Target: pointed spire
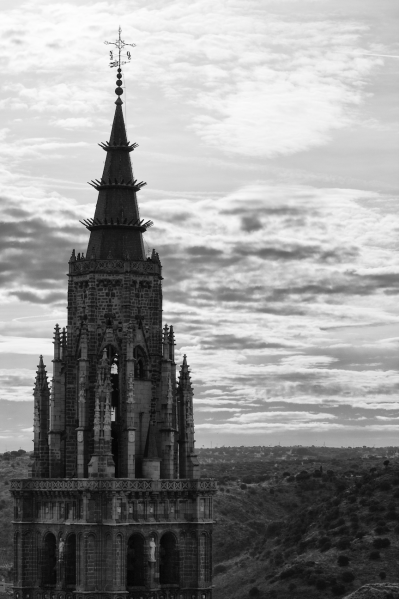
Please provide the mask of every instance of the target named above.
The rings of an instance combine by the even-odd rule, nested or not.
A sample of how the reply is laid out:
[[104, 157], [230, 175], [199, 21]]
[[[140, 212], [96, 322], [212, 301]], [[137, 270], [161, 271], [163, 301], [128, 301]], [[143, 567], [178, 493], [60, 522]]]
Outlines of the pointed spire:
[[54, 336], [54, 342], [53, 340], [54, 348], [54, 360], [59, 360], [61, 355], [61, 343], [60, 328], [58, 324], [55, 325]]
[[36, 379], [35, 380], [35, 390], [40, 390], [44, 388], [48, 389], [48, 385], [46, 367], [44, 364], [42, 355], [40, 355], [39, 359], [39, 363], [37, 367]]
[[190, 375], [189, 366], [187, 363], [187, 357], [185, 353], [183, 357], [183, 362], [181, 366], [179, 377], [179, 387], [183, 390], [188, 390], [192, 391], [191, 379]]
[[169, 331], [169, 335], [168, 339], [169, 343], [169, 358], [173, 363], [175, 358], [174, 352], [175, 342], [175, 336], [174, 332], [173, 325], [171, 325]]
[[[132, 261], [146, 260], [142, 234], [153, 222], [140, 220], [136, 194], [145, 184], [134, 179], [129, 153], [138, 145], [129, 143], [127, 136], [122, 108], [122, 101], [119, 96], [115, 102], [116, 108], [109, 142], [100, 145], [106, 151], [107, 155], [101, 180], [93, 180], [90, 184], [99, 191], [94, 219], [86, 219], [83, 223], [91, 232], [88, 248], [87, 255], [91, 257], [94, 247], [96, 251], [96, 258], [100, 260], [107, 259], [110, 254], [114, 259], [123, 260], [127, 253]], [[122, 87], [121, 72], [118, 68], [117, 92], [118, 96], [123, 92]]]
[[163, 358], [166, 360], [170, 359], [169, 358], [169, 328], [167, 324], [166, 323], [163, 329], [163, 342], [162, 340], [163, 346]]
[[63, 327], [61, 335], [61, 356], [60, 356], [62, 360], [65, 360], [66, 356], [67, 348], [67, 336], [66, 329], [67, 328]]

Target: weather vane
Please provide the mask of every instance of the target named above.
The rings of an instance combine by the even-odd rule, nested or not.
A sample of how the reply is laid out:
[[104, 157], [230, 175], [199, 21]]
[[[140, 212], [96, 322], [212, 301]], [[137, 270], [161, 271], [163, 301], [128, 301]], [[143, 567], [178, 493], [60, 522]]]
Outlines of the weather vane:
[[[118, 30], [119, 38], [115, 42], [111, 42], [105, 41], [104, 43], [108, 45], [114, 45], [119, 54], [117, 60], [114, 55], [114, 51], [110, 51], [110, 67], [116, 67], [120, 68], [124, 64], [128, 63], [131, 59], [131, 55], [130, 51], [126, 51], [126, 55], [121, 54], [125, 46], [130, 46], [135, 48], [136, 44], [132, 44], [126, 43], [121, 38], [121, 33], [122, 31], [120, 26]], [[128, 60], [121, 60], [121, 58], [125, 58]]]

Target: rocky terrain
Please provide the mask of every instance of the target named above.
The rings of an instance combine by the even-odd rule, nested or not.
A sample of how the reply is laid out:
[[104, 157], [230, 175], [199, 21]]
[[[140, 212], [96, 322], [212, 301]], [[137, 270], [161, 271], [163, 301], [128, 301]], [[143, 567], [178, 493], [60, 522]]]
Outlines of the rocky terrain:
[[345, 599], [399, 599], [399, 584], [384, 583], [376, 584], [365, 585], [356, 591], [345, 597]]

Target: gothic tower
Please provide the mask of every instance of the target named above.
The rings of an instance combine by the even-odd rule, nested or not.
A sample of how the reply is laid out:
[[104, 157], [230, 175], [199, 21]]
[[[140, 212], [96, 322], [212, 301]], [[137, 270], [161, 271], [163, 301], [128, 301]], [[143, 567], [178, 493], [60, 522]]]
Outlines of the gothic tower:
[[212, 498], [216, 488], [213, 480], [199, 478], [199, 468], [194, 446], [193, 393], [186, 355], [177, 378], [173, 326], [162, 326], [162, 269], [158, 253], [154, 249], [148, 258], [144, 250], [143, 235], [153, 223], [140, 218], [136, 194], [145, 184], [134, 179], [130, 154], [138, 145], [128, 141], [122, 110], [122, 76], [118, 67], [116, 109], [109, 142], [99, 144], [107, 154], [102, 177], [90, 183], [99, 192], [94, 217], [83, 222], [90, 234], [86, 255], [73, 251], [69, 263], [67, 329], [55, 325], [54, 340], [53, 378], [49, 386], [42, 356], [39, 363], [34, 391], [34, 454], [30, 479], [11, 481], [15, 506], [14, 517], [14, 599], [112, 599], [140, 599], [211, 599]]

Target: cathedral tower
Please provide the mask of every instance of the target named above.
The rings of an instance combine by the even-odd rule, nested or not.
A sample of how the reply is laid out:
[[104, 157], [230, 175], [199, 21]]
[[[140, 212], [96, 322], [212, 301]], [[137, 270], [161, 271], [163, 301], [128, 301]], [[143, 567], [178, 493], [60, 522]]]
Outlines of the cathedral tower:
[[216, 490], [214, 481], [200, 478], [194, 443], [193, 394], [186, 356], [177, 375], [175, 357], [175, 338], [172, 326], [162, 325], [162, 268], [158, 253], [153, 250], [149, 258], [144, 252], [143, 235], [153, 223], [140, 218], [136, 195], [145, 184], [134, 179], [130, 156], [137, 144], [128, 142], [122, 110], [122, 74], [118, 62], [116, 109], [109, 142], [100, 144], [106, 154], [103, 175], [90, 183], [99, 192], [94, 217], [83, 222], [90, 234], [86, 255], [73, 251], [69, 263], [67, 329], [55, 327], [52, 383], [48, 383], [45, 364], [40, 356], [34, 392], [34, 454], [30, 479], [11, 481], [14, 499], [15, 599], [107, 599], [112, 597], [138, 599], [211, 599], [212, 497]]

